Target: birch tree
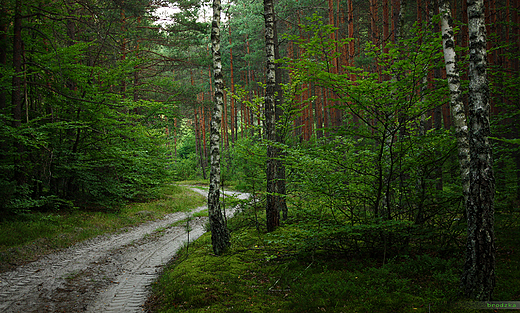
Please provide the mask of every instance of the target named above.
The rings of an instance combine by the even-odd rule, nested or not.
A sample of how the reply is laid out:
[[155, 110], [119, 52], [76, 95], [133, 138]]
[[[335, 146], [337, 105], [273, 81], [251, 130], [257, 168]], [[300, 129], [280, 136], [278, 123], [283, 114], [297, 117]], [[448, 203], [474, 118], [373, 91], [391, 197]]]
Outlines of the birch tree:
[[450, 94], [450, 106], [451, 114], [458, 146], [458, 154], [464, 199], [467, 202], [469, 190], [469, 157], [468, 130], [466, 122], [466, 116], [463, 105], [459, 70], [457, 66], [453, 28], [453, 20], [451, 14], [450, 6], [448, 0], [442, 0], [440, 7], [441, 17], [441, 29], [444, 55], [446, 72]]
[[466, 249], [466, 259], [461, 282], [464, 294], [470, 298], [482, 301], [490, 300], [495, 286], [495, 239], [493, 227], [494, 223], [494, 196], [495, 182], [493, 170], [491, 149], [488, 138], [490, 134], [489, 111], [489, 89], [487, 75], [486, 31], [483, 0], [467, 0], [469, 40], [469, 113], [470, 181], [468, 199], [466, 209], [468, 229]]
[[222, 112], [223, 102], [223, 80], [221, 59], [220, 46], [220, 26], [221, 4], [221, 0], [213, 0], [213, 17], [212, 21], [211, 34], [213, 61], [215, 91], [214, 96], [214, 106], [212, 115], [210, 131], [210, 156], [211, 160], [210, 181], [208, 197], [208, 210], [213, 250], [216, 255], [222, 254], [230, 245], [230, 238], [229, 233], [224, 221], [220, 206], [220, 154], [219, 149]]
[[267, 231], [273, 231], [279, 224], [279, 214], [277, 205], [276, 184], [276, 149], [271, 143], [276, 140], [275, 123], [275, 91], [276, 81], [275, 54], [274, 31], [274, 4], [273, 0], [264, 0], [265, 37], [266, 55], [267, 60], [265, 104], [264, 108], [265, 116], [265, 137], [268, 141], [266, 167], [267, 191], [266, 217], [267, 221]]

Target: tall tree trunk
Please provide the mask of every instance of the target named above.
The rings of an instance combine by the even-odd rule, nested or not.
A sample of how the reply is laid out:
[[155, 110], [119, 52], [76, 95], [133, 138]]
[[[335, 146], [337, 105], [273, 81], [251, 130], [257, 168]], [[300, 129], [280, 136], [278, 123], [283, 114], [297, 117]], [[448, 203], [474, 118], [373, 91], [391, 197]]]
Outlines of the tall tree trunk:
[[198, 117], [198, 109], [194, 108], [195, 127], [196, 131], [195, 130], [196, 142], [196, 153], [198, 154], [199, 158], [199, 163], [202, 171], [203, 177], [205, 180], [207, 178], [206, 171], [204, 163], [204, 153], [202, 149], [201, 140], [202, 142], [200, 131], [201, 126], [200, 125]]
[[[439, 0], [431, 0], [427, 3], [428, 7], [429, 21], [430, 27], [434, 33], [439, 33], [440, 31], [439, 23], [434, 23], [432, 22], [435, 15], [437, 15], [439, 8]], [[433, 128], [437, 131], [442, 130], [442, 105], [438, 105], [432, 109], [432, 120]], [[441, 72], [439, 68], [434, 68], [433, 73], [429, 73], [429, 81], [428, 86], [430, 90], [438, 88], [438, 81], [441, 77]], [[437, 164], [434, 174], [436, 180], [435, 185], [436, 190], [443, 190], [443, 169], [442, 164]], [[440, 157], [440, 152], [437, 151], [435, 156]]]
[[227, 94], [224, 90], [223, 95], [223, 116], [221, 128], [223, 145], [224, 149], [227, 149], [229, 145], [227, 126], [227, 122], [228, 118], [227, 113], [228, 115], [227, 106]]
[[178, 130], [177, 123], [177, 118], [174, 118], [174, 153], [175, 161], [177, 158], [177, 128]]
[[13, 64], [14, 74], [12, 80], [12, 113], [13, 117], [12, 126], [16, 128], [21, 127], [22, 109], [22, 80], [21, 76], [22, 70], [22, 47], [21, 28], [22, 30], [21, 0], [17, 0], [15, 4], [14, 34], [13, 39]]
[[[232, 143], [233, 145], [235, 141], [235, 137], [237, 139], [235, 130], [236, 124], [235, 100], [233, 96], [231, 96], [230, 102], [231, 108], [230, 124], [231, 138]], [[231, 32], [231, 21], [228, 29], [229, 33], [230, 55], [230, 85], [231, 95], [233, 95], [234, 95], [234, 82], [233, 59], [232, 39]], [[228, 16], [228, 20], [230, 20], [230, 16]]]
[[[204, 93], [202, 93], [202, 106], [200, 107], [201, 119], [201, 128], [202, 134], [201, 138], [202, 148], [202, 156], [201, 156], [204, 168], [208, 168], [208, 153], [206, 133], [207, 133], [207, 122], [206, 113], [204, 109]], [[206, 175], [204, 173], [204, 179], [206, 179]]]
[[[389, 0], [383, 0], [383, 49], [383, 53], [386, 54], [390, 51], [389, 50], [386, 45], [387, 45], [389, 38], [390, 34], [389, 29]], [[386, 81], [389, 78], [385, 78]]]
[[276, 149], [272, 143], [276, 140], [275, 101], [276, 71], [275, 61], [274, 22], [274, 0], [264, 0], [265, 39], [267, 64], [266, 75], [266, 82], [265, 105], [264, 109], [265, 115], [265, 138], [269, 141], [267, 147], [266, 173], [267, 185], [267, 199], [266, 208], [267, 230], [269, 232], [274, 231], [279, 225], [280, 215], [277, 206], [276, 183]]
[[[378, 0], [371, 0], [370, 3], [371, 26], [371, 40], [374, 45], [378, 47], [379, 46], [378, 19]], [[376, 66], [377, 69], [378, 70], [376, 70], [379, 75], [380, 71], [380, 66], [378, 62]]]
[[230, 245], [230, 237], [229, 232], [223, 218], [220, 205], [220, 154], [219, 150], [220, 138], [220, 127], [222, 114], [223, 94], [223, 80], [221, 59], [220, 46], [220, 26], [221, 4], [221, 0], [213, 0], [213, 15], [211, 33], [215, 89], [214, 90], [214, 107], [211, 122], [211, 133], [210, 138], [211, 162], [210, 181], [208, 197], [208, 210], [213, 250], [216, 255], [221, 255]]
[[[125, 61], [126, 59], [126, 51], [127, 49], [126, 44], [125, 29], [126, 19], [125, 15], [124, 10], [121, 10], [121, 36], [122, 34], [121, 41], [121, 61]], [[125, 97], [126, 99], [126, 77], [122, 75], [121, 86], [121, 93], [124, 99]]]
[[[0, 65], [5, 66], [7, 62], [7, 45], [8, 47], [7, 40], [7, 10], [4, 8], [0, 9], [2, 17], [0, 17]], [[7, 114], [3, 111], [7, 108], [6, 97], [6, 91], [2, 89], [0, 92], [0, 114]], [[1, 118], [0, 122], [5, 123], [5, 119]], [[3, 139], [0, 146], [0, 147], [4, 147]], [[0, 79], [4, 77], [0, 72]]]
[[466, 122], [466, 116], [462, 99], [462, 93], [460, 87], [460, 77], [459, 70], [457, 66], [453, 28], [453, 21], [450, 10], [450, 6], [448, 0], [442, 0], [440, 9], [441, 15], [441, 27], [444, 53], [446, 73], [450, 92], [450, 105], [452, 120], [455, 130], [455, 137], [457, 138], [459, 162], [462, 184], [462, 189], [465, 202], [467, 202], [469, 190], [469, 165], [470, 161], [468, 137], [468, 130]]
[[[286, 220], [288, 216], [288, 209], [285, 196], [286, 194], [286, 169], [283, 160], [284, 155], [280, 148], [276, 148], [275, 154], [279, 157], [276, 160], [276, 176], [277, 206], [277, 211], [282, 213], [283, 220]], [[282, 106], [283, 101], [282, 78], [282, 70], [279, 64], [275, 64], [275, 90], [276, 94], [275, 105], [275, 120], [276, 122], [280, 121], [284, 113]], [[275, 60], [280, 59], [279, 46], [277, 27], [277, 22], [275, 19], [274, 24], [274, 56]], [[285, 134], [276, 129], [276, 142], [280, 144], [285, 144]]]
[[[334, 11], [334, 0], [328, 0], [328, 12], [329, 24], [333, 27], [335, 26]], [[331, 121], [331, 127], [335, 127], [339, 126], [337, 119], [337, 114], [338, 116], [337, 110], [339, 110], [335, 107], [336, 103], [330, 108]], [[331, 70], [330, 68], [331, 73], [337, 74], [338, 72], [336, 58], [332, 59]], [[330, 32], [330, 41], [336, 41], [336, 36], [335, 32]], [[336, 45], [334, 45], [334, 49], [331, 53], [336, 54], [337, 50]], [[336, 100], [336, 94], [334, 92], [331, 97]], [[306, 101], [305, 97], [305, 93], [303, 93], [304, 99], [302, 100]], [[304, 118], [304, 123], [307, 121]], [[306, 125], [304, 124], [304, 129]], [[305, 139], [305, 132], [304, 137]]]
[[322, 130], [323, 124], [322, 116], [323, 98], [322, 87], [321, 87], [314, 85], [315, 95], [317, 96], [315, 108], [316, 124], [316, 136], [318, 139], [323, 137], [323, 128]]
[[[22, 110], [22, 39], [21, 35], [22, 27], [21, 0], [16, 0], [15, 5], [15, 10], [13, 46], [13, 64], [14, 74], [12, 80], [12, 114], [13, 120], [11, 125], [15, 128], [21, 128]], [[24, 146], [19, 142], [14, 143], [18, 154], [16, 162], [18, 164], [15, 170], [15, 178], [19, 186], [22, 185], [26, 182], [24, 171], [22, 168], [22, 155], [24, 151]]]
[[[198, 108], [194, 108], [195, 127], [196, 151], [199, 156], [199, 162], [203, 174], [203, 178], [206, 179], [207, 177], [205, 168], [206, 168], [204, 160], [204, 152], [202, 149], [201, 128], [198, 117]], [[191, 85], [192, 86], [194, 86], [194, 78], [193, 73], [190, 69]], [[198, 94], [197, 99], [198, 101], [201, 100], [199, 95]]]
[[496, 281], [495, 264], [495, 251], [496, 253], [494, 230], [494, 199], [495, 183], [493, 170], [491, 149], [488, 138], [490, 134], [489, 115], [489, 88], [487, 78], [486, 34], [484, 10], [484, 0], [468, 0], [468, 20], [470, 61], [469, 66], [469, 133], [470, 155], [470, 185], [467, 206], [467, 215], [468, 233], [466, 249], [466, 260], [461, 280], [463, 291], [467, 297], [481, 301], [491, 300]]

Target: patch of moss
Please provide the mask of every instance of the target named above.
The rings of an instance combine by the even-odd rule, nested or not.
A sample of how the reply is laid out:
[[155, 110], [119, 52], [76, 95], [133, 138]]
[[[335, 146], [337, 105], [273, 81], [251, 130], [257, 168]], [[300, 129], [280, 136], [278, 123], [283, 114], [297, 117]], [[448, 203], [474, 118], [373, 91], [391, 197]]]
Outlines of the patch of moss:
[[[252, 223], [247, 224], [242, 215], [232, 221], [232, 247], [224, 256], [216, 256], [212, 254], [210, 234], [206, 234], [190, 246], [189, 254], [181, 253], [154, 286], [156, 305], [155, 312], [317, 312], [479, 312], [463, 305], [459, 292], [460, 277], [464, 258], [462, 252], [440, 258], [436, 253], [401, 255], [385, 262], [378, 258], [367, 258], [344, 254], [333, 255], [326, 251], [297, 251], [283, 238], [290, 238], [294, 228], [289, 225], [284, 226], [269, 234], [256, 230]], [[497, 263], [498, 282], [495, 294], [497, 300], [518, 302], [520, 286], [516, 283], [520, 277], [520, 255], [516, 249], [519, 239], [516, 233], [517, 225], [506, 225], [497, 219], [498, 248]]]

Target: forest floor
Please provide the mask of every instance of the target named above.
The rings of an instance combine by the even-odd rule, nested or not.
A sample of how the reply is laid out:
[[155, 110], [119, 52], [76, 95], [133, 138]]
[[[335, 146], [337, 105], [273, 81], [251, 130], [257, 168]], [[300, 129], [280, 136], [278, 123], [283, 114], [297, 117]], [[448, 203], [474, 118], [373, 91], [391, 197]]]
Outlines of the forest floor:
[[[460, 279], [464, 258], [463, 249], [441, 254], [434, 250], [395, 255], [385, 260], [382, 256], [360, 256], [316, 250], [312, 251], [297, 251], [289, 249], [286, 243], [298, 220], [287, 221], [273, 233], [266, 233], [261, 223], [266, 216], [247, 214], [243, 210], [227, 223], [231, 231], [232, 246], [223, 256], [215, 256], [211, 250], [211, 238], [207, 233], [202, 236], [186, 251], [180, 251], [152, 286], [153, 293], [147, 303], [147, 309], [152, 312], [243, 312], [254, 313], [289, 312], [293, 313], [316, 312], [371, 312], [443, 312], [480, 312], [460, 296]], [[497, 255], [497, 284], [494, 294], [495, 301], [514, 301], [520, 307], [520, 239], [518, 235], [520, 216], [518, 212], [496, 213]]]
[[[202, 206], [187, 212], [172, 213], [161, 219], [152, 221], [111, 234], [99, 236], [76, 244], [66, 249], [40, 257], [36, 260], [0, 274], [0, 312], [141, 312], [148, 295], [148, 287], [157, 277], [164, 265], [170, 261], [177, 251], [202, 235], [205, 231], [207, 217], [200, 213], [208, 208]], [[243, 199], [248, 195], [234, 191], [225, 194]], [[206, 196], [208, 191], [198, 188], [190, 188], [194, 191]], [[230, 209], [226, 213], [229, 217], [234, 210]]]

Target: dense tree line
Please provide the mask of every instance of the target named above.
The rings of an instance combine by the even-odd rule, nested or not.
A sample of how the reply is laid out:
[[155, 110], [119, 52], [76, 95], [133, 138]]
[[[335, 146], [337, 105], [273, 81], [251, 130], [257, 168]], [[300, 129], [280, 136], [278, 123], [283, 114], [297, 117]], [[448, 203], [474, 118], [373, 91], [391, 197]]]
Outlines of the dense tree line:
[[[0, 99], [1, 121], [1, 199], [2, 215], [26, 209], [47, 209], [59, 206], [108, 206], [143, 195], [146, 189], [167, 180], [168, 140], [164, 130], [172, 128], [179, 101], [185, 97], [182, 87], [172, 80], [173, 69], [189, 62], [183, 47], [188, 43], [179, 44], [154, 22], [153, 11], [159, 4], [145, 2], [93, 1], [20, 1], [7, 1], [2, 10], [1, 21], [1, 95]], [[175, 30], [178, 36], [184, 35], [195, 42], [199, 25], [190, 25], [191, 29]]]

